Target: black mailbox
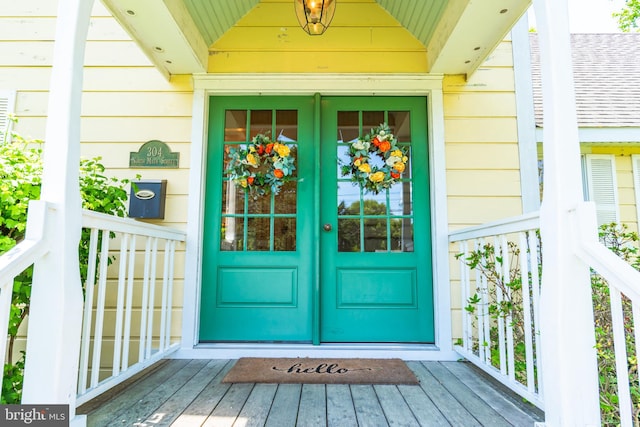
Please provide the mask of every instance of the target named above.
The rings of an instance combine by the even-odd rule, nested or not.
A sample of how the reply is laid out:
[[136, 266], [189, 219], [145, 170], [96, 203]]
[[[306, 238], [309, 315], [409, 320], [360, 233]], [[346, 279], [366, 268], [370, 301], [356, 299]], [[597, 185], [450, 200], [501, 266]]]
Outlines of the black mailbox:
[[158, 219], [164, 219], [166, 191], [166, 180], [141, 180], [132, 182], [130, 198], [129, 213], [129, 217], [135, 218]]

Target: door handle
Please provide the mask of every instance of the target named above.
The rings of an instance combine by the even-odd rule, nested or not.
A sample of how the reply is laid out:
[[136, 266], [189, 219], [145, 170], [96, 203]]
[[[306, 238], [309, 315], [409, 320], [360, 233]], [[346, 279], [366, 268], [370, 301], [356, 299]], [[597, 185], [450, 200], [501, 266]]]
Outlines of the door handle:
[[328, 231], [327, 232], [332, 230], [332, 228], [331, 224], [327, 223], [323, 225], [323, 226], [324, 231]]

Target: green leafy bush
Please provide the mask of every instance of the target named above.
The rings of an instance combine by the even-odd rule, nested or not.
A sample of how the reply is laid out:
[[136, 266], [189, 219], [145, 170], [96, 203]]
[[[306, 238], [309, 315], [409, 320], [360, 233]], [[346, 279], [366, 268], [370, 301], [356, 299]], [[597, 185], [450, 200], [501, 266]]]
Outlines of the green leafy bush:
[[[25, 238], [28, 202], [39, 198], [42, 170], [42, 140], [27, 140], [18, 134], [12, 133], [11, 138], [5, 134], [0, 141], [0, 256]], [[33, 268], [29, 267], [14, 280], [13, 292], [8, 331], [8, 347], [7, 362], [4, 366], [2, 393], [0, 397], [0, 404], [19, 403], [21, 399], [25, 353], [21, 351], [21, 356], [16, 360], [14, 356], [14, 344], [22, 323], [28, 315], [33, 272]], [[80, 161], [80, 190], [84, 208], [95, 211], [122, 217], [126, 216], [127, 184], [131, 183], [128, 179], [120, 180], [105, 175], [105, 168], [98, 158]], [[81, 276], [83, 283], [86, 278], [87, 269], [89, 232], [83, 229], [79, 250]]]
[[[493, 244], [486, 244], [477, 250], [470, 253], [464, 258], [465, 264], [474, 269], [478, 269], [486, 278], [489, 292], [488, 312], [491, 317], [490, 328], [491, 343], [479, 343], [476, 337], [472, 349], [477, 352], [481, 346], [489, 346], [492, 365], [498, 369], [500, 361], [497, 320], [501, 318], [506, 320], [510, 316], [514, 334], [515, 378], [526, 385], [526, 366], [523, 321], [523, 310], [521, 294], [522, 282], [518, 260], [521, 251], [510, 241], [508, 245], [510, 254], [509, 278], [502, 277], [504, 259], [496, 254]], [[610, 299], [610, 287], [602, 276], [592, 270], [591, 281], [600, 392], [600, 405], [602, 426], [620, 426], [620, 417]], [[640, 426], [640, 382], [636, 349], [632, 303], [623, 295], [622, 300], [629, 381], [632, 403], [634, 426]], [[638, 245], [640, 241], [637, 233], [629, 231], [626, 225], [607, 224], [600, 227], [599, 236], [601, 242], [635, 269], [640, 271], [640, 250]], [[476, 293], [467, 299], [467, 306], [463, 308], [469, 313], [476, 314], [482, 302], [480, 294]], [[504, 300], [498, 304], [495, 298], [496, 287], [503, 292]], [[456, 258], [462, 258], [465, 254], [457, 254]]]

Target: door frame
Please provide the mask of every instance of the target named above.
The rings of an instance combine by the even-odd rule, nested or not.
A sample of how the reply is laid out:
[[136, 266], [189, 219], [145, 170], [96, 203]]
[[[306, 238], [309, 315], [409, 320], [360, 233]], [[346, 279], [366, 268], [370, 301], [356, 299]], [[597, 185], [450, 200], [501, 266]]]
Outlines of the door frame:
[[[353, 357], [354, 348], [358, 349], [357, 357], [380, 357], [392, 350], [395, 357], [417, 360], [455, 360], [458, 356], [453, 349], [450, 298], [448, 225], [447, 208], [443, 92], [443, 74], [406, 74], [384, 75], [358, 74], [202, 74], [193, 76], [194, 85], [193, 100], [188, 209], [181, 347], [174, 357], [229, 357], [277, 355], [308, 357], [327, 355]], [[199, 318], [204, 210], [204, 202], [207, 149], [208, 108], [210, 96], [253, 96], [257, 95], [284, 96], [288, 95], [327, 96], [427, 96], [427, 124], [429, 145], [432, 249], [435, 345], [386, 345], [343, 345], [199, 344]], [[315, 128], [318, 138], [320, 130]]]

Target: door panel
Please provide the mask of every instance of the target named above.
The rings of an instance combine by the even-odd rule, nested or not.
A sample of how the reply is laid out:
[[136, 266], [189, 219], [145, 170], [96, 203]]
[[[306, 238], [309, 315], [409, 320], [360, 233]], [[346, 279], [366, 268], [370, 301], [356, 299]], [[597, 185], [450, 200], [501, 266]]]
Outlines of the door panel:
[[[434, 342], [426, 115], [426, 99], [418, 97], [322, 97], [319, 116], [315, 113], [314, 97], [212, 97], [210, 103], [209, 136], [208, 140], [200, 322], [200, 342]], [[342, 173], [340, 164], [349, 164], [348, 143], [384, 122], [388, 123], [410, 159], [399, 183], [377, 195], [364, 192]], [[226, 172], [232, 150], [244, 149], [257, 133], [266, 133], [289, 147], [295, 159], [295, 180], [285, 184], [279, 194], [259, 195], [248, 193], [229, 179]], [[314, 141], [315, 129], [319, 129], [320, 139]]]
[[[397, 98], [393, 97], [355, 98], [331, 97], [322, 100], [321, 188], [321, 219], [326, 231], [321, 234], [321, 323], [320, 338], [322, 342], [434, 342], [429, 199], [426, 118], [426, 98]], [[382, 123], [387, 123], [409, 155], [409, 162], [400, 182], [378, 194], [371, 194], [354, 185], [349, 175], [342, 176], [340, 164], [350, 164], [347, 144]]]
[[[313, 98], [247, 97], [242, 98], [213, 97], [210, 103], [210, 122], [207, 161], [207, 188], [206, 192], [200, 321], [200, 340], [204, 342], [227, 341], [280, 341], [309, 342], [312, 338], [312, 278], [314, 247], [310, 244], [314, 217], [313, 168], [314, 163], [313, 134]], [[228, 166], [230, 150], [245, 148], [257, 133], [265, 134], [289, 147], [295, 159], [295, 181], [285, 183], [278, 194], [258, 195], [246, 192], [229, 179], [224, 172]]]

